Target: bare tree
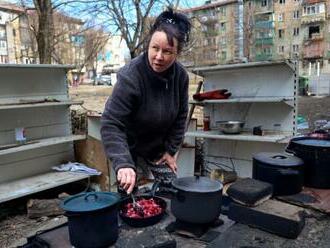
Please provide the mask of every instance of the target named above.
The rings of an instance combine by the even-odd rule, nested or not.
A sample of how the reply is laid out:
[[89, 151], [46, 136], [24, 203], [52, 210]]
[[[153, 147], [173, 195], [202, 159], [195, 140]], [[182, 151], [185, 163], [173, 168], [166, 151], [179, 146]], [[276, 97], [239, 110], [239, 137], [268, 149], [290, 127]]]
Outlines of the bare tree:
[[41, 64], [47, 63], [50, 64], [51, 62], [52, 47], [52, 43], [54, 39], [54, 34], [53, 11], [53, 6], [51, 0], [33, 0], [33, 1], [38, 19], [38, 27], [36, 31], [36, 38], [38, 46], [39, 55], [39, 59]]
[[167, 6], [171, 6], [175, 8], [179, 5], [180, 0], [173, 1], [167, 0], [99, 0], [97, 1], [91, 1], [89, 10], [96, 12], [101, 20], [107, 20], [105, 21], [113, 33], [120, 33], [124, 40], [125, 40], [132, 58], [136, 57], [140, 52], [146, 40], [150, 21], [153, 17], [157, 15]]

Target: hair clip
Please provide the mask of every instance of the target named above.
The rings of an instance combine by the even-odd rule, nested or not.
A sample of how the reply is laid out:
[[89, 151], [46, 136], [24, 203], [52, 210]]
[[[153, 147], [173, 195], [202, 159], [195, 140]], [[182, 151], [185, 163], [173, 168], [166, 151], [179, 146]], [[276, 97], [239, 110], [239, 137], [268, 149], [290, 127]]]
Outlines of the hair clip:
[[166, 17], [165, 22], [171, 24], [176, 24], [175, 20], [172, 18], [167, 18]]

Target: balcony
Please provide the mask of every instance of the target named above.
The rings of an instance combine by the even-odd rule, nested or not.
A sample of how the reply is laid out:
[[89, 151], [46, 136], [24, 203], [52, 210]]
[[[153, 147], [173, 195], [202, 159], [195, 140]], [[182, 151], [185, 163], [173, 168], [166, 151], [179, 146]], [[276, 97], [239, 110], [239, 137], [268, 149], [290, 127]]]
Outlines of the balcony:
[[258, 29], [270, 29], [274, 28], [274, 22], [272, 21], [257, 21], [255, 24], [255, 28]]
[[303, 53], [303, 58], [308, 59], [313, 59], [322, 58], [324, 55], [324, 42], [320, 41], [316, 41], [314, 42], [306, 43], [304, 44]]
[[204, 24], [216, 23], [218, 20], [217, 16], [211, 15], [201, 15], [203, 16], [199, 16], [199, 18], [198, 18], [201, 23]]
[[307, 45], [312, 42], [316, 41], [320, 41], [324, 40], [324, 36], [322, 31], [321, 33], [314, 33], [310, 35], [312, 36], [305, 36], [304, 39], [304, 43], [306, 43], [306, 45]]
[[272, 60], [273, 57], [272, 54], [260, 53], [261, 54], [256, 54], [255, 59], [257, 61], [261, 61]]
[[273, 45], [274, 42], [273, 37], [269, 37], [265, 38], [256, 38], [256, 43], [254, 44], [259, 45]]
[[305, 15], [301, 16], [301, 24], [303, 25], [305, 24], [318, 23], [326, 21], [326, 14], [324, 13], [317, 13], [319, 14]]

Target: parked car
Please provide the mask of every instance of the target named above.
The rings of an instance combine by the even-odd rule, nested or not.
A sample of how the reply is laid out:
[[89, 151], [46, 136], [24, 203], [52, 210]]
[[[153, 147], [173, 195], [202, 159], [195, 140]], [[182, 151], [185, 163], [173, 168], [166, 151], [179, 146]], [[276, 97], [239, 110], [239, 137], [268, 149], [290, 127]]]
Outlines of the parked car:
[[95, 80], [94, 83], [94, 85], [105, 85], [112, 86], [111, 79], [111, 75], [101, 74], [102, 75], [98, 75]]

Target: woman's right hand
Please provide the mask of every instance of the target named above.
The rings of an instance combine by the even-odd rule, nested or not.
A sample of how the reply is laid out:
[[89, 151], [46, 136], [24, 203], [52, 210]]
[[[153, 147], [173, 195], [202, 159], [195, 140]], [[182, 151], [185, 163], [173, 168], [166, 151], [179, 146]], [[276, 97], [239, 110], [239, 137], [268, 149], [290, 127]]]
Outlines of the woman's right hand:
[[132, 192], [135, 185], [136, 179], [136, 174], [133, 168], [122, 168], [118, 170], [117, 175], [117, 179], [119, 183], [120, 187], [121, 187], [129, 194]]

